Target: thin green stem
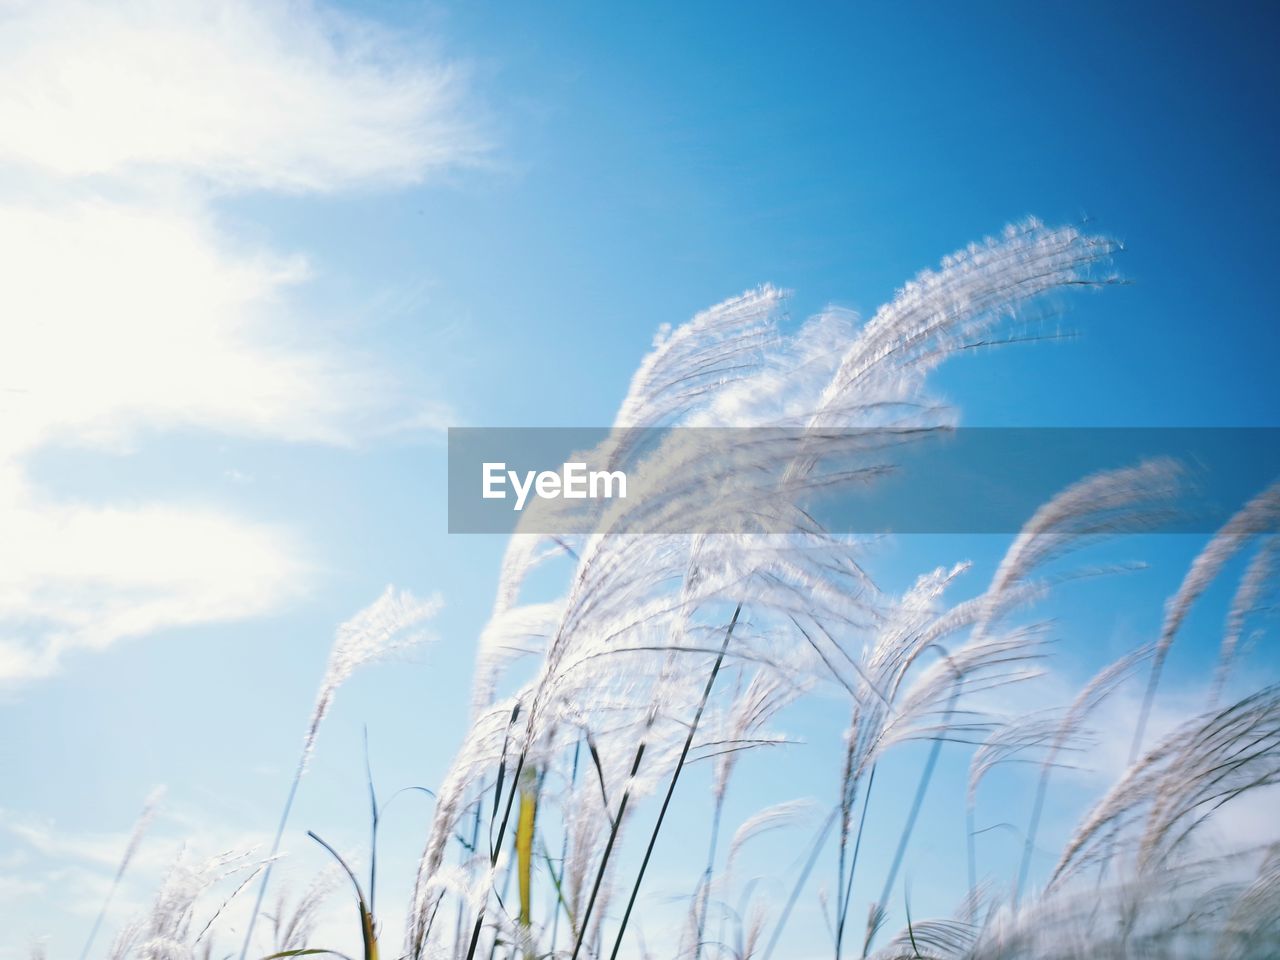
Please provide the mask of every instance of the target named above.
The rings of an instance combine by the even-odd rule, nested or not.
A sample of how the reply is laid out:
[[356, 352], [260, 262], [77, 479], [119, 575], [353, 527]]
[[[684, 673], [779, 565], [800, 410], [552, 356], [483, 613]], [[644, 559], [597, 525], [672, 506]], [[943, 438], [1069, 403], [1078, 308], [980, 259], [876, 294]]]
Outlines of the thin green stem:
[[1129, 763], [1131, 767], [1137, 760], [1141, 751], [1147, 726], [1161, 676], [1163, 663], [1163, 658], [1157, 650], [1154, 660], [1138, 718], [1129, 757]]
[[781, 939], [782, 934], [821, 851], [830, 832], [841, 812], [841, 808], [838, 804], [832, 811], [817, 836], [804, 866], [779, 917], [761, 960], [769, 960]]
[[1051, 767], [1050, 763], [1045, 763], [1042, 767], [1026, 836], [1013, 898], [1013, 906], [1017, 907], [1024, 889], [1029, 871], [1032, 855], [1046, 797]]
[[260, 880], [239, 956], [239, 960], [245, 960], [248, 953], [257, 919], [262, 907], [275, 859], [278, 855], [282, 839], [305, 768], [306, 756], [305, 750], [297, 768], [289, 789], [284, 807], [274, 835], [270, 851], [266, 859], [267, 863]]
[[709, 904], [710, 890], [713, 875], [724, 804], [724, 796], [722, 792], [716, 799], [706, 866], [699, 889], [699, 898], [695, 906], [697, 910], [695, 960], [701, 959], [703, 939]]
[[969, 894], [968, 921], [973, 922], [976, 909], [977, 872], [976, 855], [975, 809], [973, 804], [969, 802], [966, 806], [966, 841], [967, 871]]
[[837, 927], [835, 955], [837, 960], [841, 960], [843, 936], [852, 895], [852, 888], [872, 790], [875, 780], [877, 764], [873, 764], [868, 777], [867, 789], [864, 795], [863, 803], [847, 878], [842, 878], [844, 884], [840, 904], [840, 910]]
[[[940, 736], [934, 738], [916, 790], [906, 823], [902, 832], [877, 906], [881, 908], [886, 904], [902, 862], [934, 771], [944, 738]], [[959, 690], [958, 686], [953, 688], [948, 703], [944, 723], [948, 722], [954, 710]], [[876, 929], [869, 926], [862, 956], [865, 958], [870, 948]]]

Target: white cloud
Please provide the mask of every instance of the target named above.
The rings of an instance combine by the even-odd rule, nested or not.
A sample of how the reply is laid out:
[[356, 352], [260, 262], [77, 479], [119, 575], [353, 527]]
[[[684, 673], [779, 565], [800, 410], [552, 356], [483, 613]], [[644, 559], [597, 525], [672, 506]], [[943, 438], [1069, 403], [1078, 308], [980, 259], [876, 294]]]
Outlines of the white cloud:
[[0, 504], [0, 525], [23, 549], [4, 552], [0, 571], [0, 678], [28, 678], [53, 673], [63, 652], [76, 648], [103, 649], [120, 638], [142, 636], [161, 628], [245, 617], [267, 612], [297, 594], [308, 570], [287, 532], [242, 521], [216, 510], [162, 505], [122, 508], [45, 503], [20, 495]]
[[272, 346], [288, 327], [278, 301], [287, 288], [307, 277], [303, 259], [230, 252], [203, 217], [187, 213], [91, 202], [54, 210], [9, 206], [0, 220], [0, 259], [8, 279], [0, 295], [7, 320], [6, 349], [0, 356], [0, 381], [4, 386], [5, 425], [0, 450], [11, 457], [53, 440], [118, 446], [138, 427], [192, 426], [290, 439], [331, 440], [339, 436], [334, 418], [360, 394], [359, 384], [340, 382], [352, 375], [318, 352]]
[[[51, 821], [22, 816], [0, 808], [0, 827], [32, 851], [46, 857], [67, 861], [74, 861], [108, 869], [113, 872], [117, 868], [122, 856], [130, 841], [129, 832], [72, 834], [58, 831]], [[154, 860], [154, 854], [144, 851], [145, 856], [138, 859], [151, 859], [151, 866], [160, 866], [163, 862]]]
[[0, 308], [7, 319], [5, 350], [1, 353], [0, 526], [21, 549], [6, 551], [0, 561], [0, 679], [48, 675], [67, 648], [104, 648], [117, 638], [143, 635], [158, 628], [259, 614], [295, 594], [305, 569], [288, 535], [208, 509], [155, 504], [131, 508], [53, 502], [32, 486], [20, 469], [25, 457], [51, 443], [126, 449], [140, 431], [182, 427], [289, 440], [338, 441], [348, 435], [348, 422], [375, 395], [371, 379], [313, 348], [279, 345], [293, 337], [282, 295], [307, 275], [302, 259], [232, 251], [204, 216], [181, 211], [87, 202], [52, 208], [9, 206], [0, 219], [0, 259], [10, 280], [0, 292]]
[[324, 190], [364, 181], [409, 182], [476, 156], [479, 142], [462, 111], [456, 69], [411, 55], [376, 28], [304, 2], [229, 0], [128, 0], [116, 3], [21, 0], [0, 7], [0, 158], [66, 176], [129, 174], [158, 168], [196, 175], [233, 188]]
[[0, 2], [0, 309], [0, 523], [8, 546], [0, 555], [0, 682], [48, 675], [71, 648], [102, 649], [119, 639], [178, 625], [246, 617], [269, 611], [304, 588], [308, 567], [293, 534], [201, 504], [59, 502], [35, 484], [25, 468], [32, 454], [52, 444], [105, 448], [119, 454], [168, 430], [204, 430], [232, 436], [329, 443], [396, 432], [425, 408], [439, 424], [441, 406], [421, 397], [406, 409], [385, 375], [338, 352], [293, 305], [292, 291], [311, 277], [307, 259], [245, 242], [221, 227], [209, 199], [229, 190], [313, 191], [412, 182], [477, 155], [452, 68], [399, 44], [378, 28], [305, 2]]

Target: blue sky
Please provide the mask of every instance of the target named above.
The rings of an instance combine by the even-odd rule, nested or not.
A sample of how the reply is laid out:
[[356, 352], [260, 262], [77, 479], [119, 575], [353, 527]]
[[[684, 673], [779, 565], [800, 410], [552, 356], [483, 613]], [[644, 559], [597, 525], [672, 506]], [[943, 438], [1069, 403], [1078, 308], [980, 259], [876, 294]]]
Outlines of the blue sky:
[[[1258, 8], [875, 4], [866, 6], [374, 4], [333, 7], [175, 4], [164, 16], [143, 4], [6, 6], [0, 91], [0, 202], [8, 222], [0, 248], [21, 283], [0, 297], [10, 359], [1, 361], [0, 520], [12, 525], [0, 570], [0, 919], [7, 959], [48, 934], [51, 957], [78, 950], [115, 855], [144, 797], [159, 783], [169, 790], [157, 837], [262, 838], [274, 821], [334, 628], [391, 583], [445, 598], [435, 644], [413, 660], [370, 668], [340, 692], [294, 818], [356, 848], [364, 833], [360, 732], [368, 723], [376, 772], [386, 788], [438, 779], [463, 730], [473, 641], [488, 612], [502, 541], [445, 534], [443, 427], [607, 424], [656, 329], [766, 280], [793, 290], [795, 320], [832, 302], [869, 313], [920, 268], [1013, 220], [1080, 221], [1125, 243], [1116, 265], [1133, 285], [1072, 298], [1064, 321], [1080, 338], [961, 359], [937, 381], [970, 425], [1276, 425], [1274, 231], [1280, 207], [1274, 12]], [[1154, 629], [1195, 541], [1125, 543], [1154, 567], [1068, 619], [1065, 671], [1077, 677]], [[924, 540], [882, 548], [886, 580], [966, 556], [991, 564], [1001, 543]], [[1200, 671], [1226, 601], [1211, 593], [1174, 662], [1176, 678]], [[387, 890], [404, 881], [427, 814], [408, 797], [399, 811]], [[820, 794], [838, 775], [818, 748], [796, 759], [796, 786]], [[794, 721], [800, 733], [836, 729], [817, 707]], [[138, 45], [171, 51], [129, 74]], [[760, 776], [743, 803], [778, 800]]]

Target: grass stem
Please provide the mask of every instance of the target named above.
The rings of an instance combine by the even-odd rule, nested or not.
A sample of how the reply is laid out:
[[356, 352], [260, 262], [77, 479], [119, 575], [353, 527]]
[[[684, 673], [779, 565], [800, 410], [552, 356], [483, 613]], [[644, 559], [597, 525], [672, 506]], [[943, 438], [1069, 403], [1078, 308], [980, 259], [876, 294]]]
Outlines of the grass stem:
[[681, 754], [671, 779], [632, 889], [610, 956], [612, 960], [616, 960], [646, 871], [678, 781], [685, 764], [701, 719], [722, 665], [742, 608], [741, 601], [736, 607], [710, 674], [684, 743]]

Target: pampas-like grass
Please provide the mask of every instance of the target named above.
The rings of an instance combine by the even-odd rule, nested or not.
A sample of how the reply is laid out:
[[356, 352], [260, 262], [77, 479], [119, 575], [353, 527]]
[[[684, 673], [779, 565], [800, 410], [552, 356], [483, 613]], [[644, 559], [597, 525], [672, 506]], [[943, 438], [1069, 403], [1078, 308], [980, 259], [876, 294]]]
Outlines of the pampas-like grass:
[[[983, 590], [952, 601], [971, 568], [964, 561], [927, 572], [899, 596], [883, 591], [868, 572], [865, 544], [824, 530], [805, 509], [809, 497], [877, 482], [903, 445], [954, 427], [957, 414], [928, 391], [928, 376], [947, 358], [976, 347], [1028, 339], [1028, 312], [1048, 294], [1111, 284], [1109, 240], [1029, 220], [959, 252], [912, 280], [863, 325], [845, 311], [828, 310], [791, 332], [784, 331], [786, 293], [767, 285], [725, 302], [656, 337], [592, 461], [625, 471], [641, 496], [609, 503], [594, 532], [552, 535], [560, 505], [531, 503], [504, 555], [491, 614], [478, 643], [469, 728], [439, 786], [410, 895], [402, 952], [410, 960], [621, 957], [661, 924], [681, 932], [667, 949], [682, 958], [768, 958], [785, 945], [789, 918], [825, 855], [837, 868], [829, 904], [833, 957], [847, 953], [856, 877], [879, 889], [859, 944], [864, 957], [947, 958], [1270, 956], [1276, 951], [1275, 907], [1280, 901], [1280, 853], [1253, 851], [1253, 874], [1212, 855], [1203, 828], [1221, 806], [1280, 777], [1280, 694], [1270, 687], [1218, 708], [1248, 618], [1270, 575], [1275, 540], [1263, 540], [1229, 611], [1209, 708], [1134, 762], [1079, 826], [1043, 888], [1033, 888], [1030, 861], [1055, 771], [1083, 757], [1091, 714], [1143, 665], [1153, 666], [1134, 743], [1140, 743], [1164, 658], [1187, 610], [1246, 540], [1274, 529], [1276, 488], [1265, 491], [1209, 543], [1169, 605], [1161, 633], [1102, 671], [1065, 704], [1010, 718], [998, 706], [1010, 687], [1034, 684], [1050, 669], [1045, 626], [1027, 613], [1060, 583], [1110, 571], [1062, 569], [1072, 551], [1122, 533], [1149, 530], [1166, 516], [1179, 479], [1177, 465], [1157, 460], [1085, 477], [1031, 515]], [[954, 917], [913, 918], [903, 896], [904, 929], [882, 936], [899, 909], [898, 882], [943, 744], [971, 755], [966, 797], [968, 876]], [[849, 721], [828, 805], [793, 800], [725, 824], [737, 766], [757, 750], [783, 770], [789, 738], [772, 729], [791, 705], [812, 695], [841, 698]], [[708, 769], [711, 816], [695, 845], [683, 925], [648, 919], [640, 896], [647, 866], [662, 856], [667, 814], [687, 796], [685, 774], [699, 763]], [[1007, 886], [979, 882], [977, 813], [989, 771], [1019, 761], [1037, 775], [1022, 856]], [[743, 875], [744, 850], [764, 833], [799, 829], [817, 836], [800, 846], [801, 868], [763, 892], [764, 878]], [[863, 878], [862, 837], [891, 799], [908, 813], [884, 873]], [[873, 794], [878, 763], [908, 742], [929, 744], [913, 791], [895, 799]], [[334, 689], [378, 642], [336, 646], [304, 743], [295, 791]], [[553, 557], [568, 570], [559, 598], [529, 601], [522, 594], [531, 571]], [[279, 951], [327, 950], [303, 937], [311, 905]], [[375, 901], [359, 894], [361, 921], [373, 932]], [[176, 956], [185, 927], [167, 926]], [[735, 830], [723, 855], [721, 830]]]

